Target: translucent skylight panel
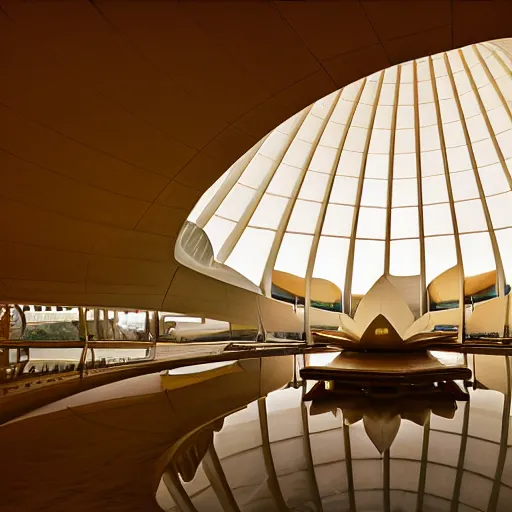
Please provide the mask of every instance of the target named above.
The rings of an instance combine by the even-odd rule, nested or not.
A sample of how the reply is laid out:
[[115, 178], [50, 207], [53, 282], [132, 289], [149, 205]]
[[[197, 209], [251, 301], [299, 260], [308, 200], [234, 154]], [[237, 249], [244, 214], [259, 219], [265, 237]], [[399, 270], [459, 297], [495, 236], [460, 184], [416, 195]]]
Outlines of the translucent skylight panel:
[[473, 171], [464, 171], [462, 172], [450, 173], [450, 177], [453, 195], [455, 201], [459, 201], [469, 199], [475, 199], [479, 197], [478, 187], [475, 179]]
[[415, 177], [411, 179], [393, 179], [392, 199], [392, 203], [393, 207], [402, 206], [414, 206], [418, 204], [417, 185], [417, 181]]
[[414, 128], [414, 106], [399, 106], [397, 110], [397, 120], [396, 127], [397, 129], [410, 128]]
[[453, 227], [451, 213], [449, 204], [444, 204], [431, 205], [423, 207], [424, 231], [425, 236], [448, 234], [453, 234]]
[[480, 109], [479, 104], [472, 90], [468, 92], [461, 95], [459, 91], [459, 97], [464, 116], [467, 119], [480, 113]]
[[508, 131], [498, 134], [496, 137], [503, 156], [505, 158], [512, 158], [512, 130], [508, 130]]
[[446, 179], [444, 175], [440, 175], [436, 176], [433, 176], [422, 179], [422, 190], [423, 204], [431, 204], [435, 203], [448, 202], [449, 198], [446, 183]]
[[345, 130], [345, 125], [336, 123], [332, 121], [328, 122], [322, 135], [319, 144], [325, 146], [337, 149], [342, 141], [343, 134]]
[[360, 102], [372, 105], [376, 99], [376, 95], [378, 87], [378, 81], [372, 81], [368, 79], [366, 82], [360, 98]]
[[365, 294], [383, 274], [384, 270], [384, 259], [385, 243], [381, 241], [365, 240], [356, 240], [355, 245], [354, 264], [352, 282], [352, 294]]
[[322, 204], [298, 199], [295, 204], [286, 230], [288, 232], [294, 232], [311, 234], [315, 233], [316, 227], [321, 206]]
[[435, 105], [433, 102], [427, 103], [419, 104], [418, 108], [419, 114], [419, 126], [422, 127], [433, 126], [437, 126], [437, 117]]
[[417, 65], [417, 80], [420, 81], [429, 81], [431, 76], [430, 73], [429, 61], [428, 58], [421, 58], [416, 61]]
[[389, 153], [390, 144], [391, 130], [383, 129], [374, 129], [371, 136], [369, 148], [369, 153], [382, 153], [386, 154]]
[[399, 97], [398, 101], [399, 105], [414, 105], [414, 89], [412, 83], [400, 83], [399, 90]]
[[397, 276], [412, 276], [420, 274], [420, 246], [419, 239], [411, 239], [409, 240], [393, 240], [390, 244], [390, 274]]
[[464, 71], [464, 67], [462, 61], [458, 52], [449, 52], [446, 54], [450, 63], [450, 66], [453, 74]]
[[363, 103], [359, 103], [355, 111], [352, 121], [351, 125], [360, 127], [364, 128], [368, 128], [371, 119], [373, 107], [369, 105]]
[[361, 207], [359, 213], [356, 236], [357, 238], [380, 239], [385, 240], [386, 224], [386, 210], [373, 208]]
[[455, 203], [455, 207], [457, 222], [459, 233], [466, 233], [476, 231], [485, 230], [487, 229], [487, 225], [482, 205], [480, 199], [472, 200]]
[[469, 68], [473, 68], [474, 66], [479, 65], [479, 61], [472, 47], [468, 46], [469, 47], [462, 48], [461, 50]]
[[296, 139], [307, 142], [312, 143], [314, 142], [321, 132], [322, 128], [324, 124], [324, 120], [315, 116], [310, 113], [306, 118], [300, 128], [296, 136]]
[[493, 164], [499, 162], [499, 159], [491, 139], [486, 139], [472, 144], [474, 154], [478, 166], [484, 166]]
[[340, 176], [336, 176], [334, 181], [329, 200], [329, 202], [333, 203], [337, 203], [351, 205], [355, 204], [356, 195], [358, 186], [358, 179], [350, 177]]
[[488, 84], [478, 89], [478, 92], [484, 106], [485, 110], [491, 110], [503, 104], [502, 103], [501, 100], [492, 84]]
[[236, 222], [227, 220], [214, 215], [208, 222], [204, 228], [204, 230], [208, 237], [212, 245], [214, 256], [216, 257], [223, 244], [234, 229], [236, 225]]
[[448, 76], [443, 76], [436, 79], [438, 98], [440, 101], [449, 99], [453, 97], [453, 93], [450, 80]]
[[505, 131], [512, 129], [512, 122], [509, 116], [508, 112], [504, 106], [499, 106], [499, 107], [488, 112], [488, 117], [495, 134], [498, 134]]
[[275, 167], [275, 162], [266, 157], [265, 157], [260, 154], [256, 154], [252, 160], [249, 163], [239, 179], [238, 182], [249, 187], [256, 189], [260, 187], [265, 180], [273, 171]]
[[351, 151], [363, 152], [365, 145], [368, 129], [352, 126], [349, 129], [345, 143], [344, 149]]
[[[239, 272], [250, 280], [256, 285], [260, 284], [265, 267], [272, 245], [274, 239], [275, 233], [265, 230], [257, 229], [248, 227], [244, 231], [225, 263], [228, 266]], [[251, 253], [250, 259], [246, 256]]]
[[460, 243], [465, 276], [467, 277], [495, 270], [496, 266], [492, 246], [488, 232], [482, 232], [484, 233], [464, 234], [460, 235]]
[[453, 99], [453, 95], [448, 99], [440, 100], [439, 103], [441, 115], [442, 123], [446, 124], [461, 120], [460, 118], [457, 106], [455, 99]]
[[288, 149], [284, 157], [283, 162], [284, 163], [304, 170], [306, 166], [310, 157], [311, 152], [313, 149], [312, 144], [299, 139], [295, 138]]
[[310, 112], [311, 114], [320, 118], [324, 119], [328, 116], [331, 109], [338, 96], [338, 91], [329, 94], [323, 98], [319, 100], [314, 103]]
[[302, 175], [302, 171], [299, 169], [282, 163], [278, 168], [273, 177], [267, 189], [267, 193], [282, 195], [290, 197], [297, 185]]
[[447, 71], [443, 56], [439, 55], [437, 55], [432, 57], [432, 61], [434, 72], [434, 76], [438, 79], [441, 77], [446, 77], [447, 75]]
[[238, 221], [247, 207], [247, 205], [251, 203], [256, 193], [256, 191], [236, 183], [221, 204], [216, 213], [220, 216], [234, 221]]
[[393, 113], [393, 106], [383, 106], [379, 105], [376, 110], [376, 112], [373, 127], [375, 129], [390, 129], [392, 121]]
[[508, 192], [506, 193], [486, 198], [487, 203], [494, 229], [512, 227], [512, 192]]
[[507, 281], [512, 283], [512, 229], [505, 229], [496, 231], [496, 236], [499, 249]]
[[450, 268], [451, 268], [457, 264], [457, 260], [454, 235], [444, 236], [430, 237], [425, 239], [425, 252], [426, 274], [426, 281], [427, 285], [435, 278]]
[[421, 173], [423, 177], [434, 176], [444, 174], [444, 167], [442, 154], [440, 150], [435, 150], [437, 151], [432, 151], [420, 153], [421, 163]]
[[464, 95], [472, 91], [471, 83], [467, 75], [465, 70], [453, 73], [455, 83], [458, 94], [460, 98]]
[[273, 160], [277, 160], [288, 145], [291, 139], [291, 136], [282, 133], [274, 129], [263, 143], [258, 152], [262, 155]]
[[273, 229], [277, 229], [289, 200], [287, 198], [264, 194], [257, 207], [249, 223], [250, 226]]
[[367, 156], [365, 172], [365, 177], [370, 178], [387, 179], [389, 172], [389, 155], [383, 154], [368, 154]]
[[343, 150], [341, 154], [336, 173], [342, 175], [355, 177], [359, 177], [361, 171], [361, 167], [363, 154], [359, 152], [355, 152], [351, 151]]
[[419, 236], [419, 219], [417, 207], [409, 207], [405, 208], [392, 208], [391, 213], [391, 239], [415, 238]]
[[496, 82], [504, 97], [509, 104], [510, 106], [510, 102], [512, 98], [512, 79], [511, 81], [508, 75], [504, 76], [497, 79]]
[[274, 269], [280, 271], [303, 277], [306, 273], [313, 236], [305, 235], [285, 233], [278, 254]]
[[329, 179], [329, 175], [323, 173], [313, 172], [307, 172], [298, 196], [301, 199], [323, 202], [326, 193], [326, 189]]
[[383, 83], [386, 84], [395, 84], [397, 80], [397, 70], [398, 66], [393, 66], [391, 67], [386, 69], [384, 73], [384, 78]]
[[320, 173], [324, 173], [331, 174], [336, 165], [336, 161], [338, 150], [334, 148], [322, 146], [317, 146], [310, 164], [309, 169]]
[[329, 204], [327, 207], [322, 230], [323, 235], [337, 236], [350, 237], [353, 219], [354, 207], [334, 204]]
[[378, 101], [379, 106], [393, 106], [395, 102], [395, 96], [396, 84], [386, 84], [385, 82], [382, 86], [379, 98], [379, 103]]
[[395, 154], [393, 161], [393, 172], [395, 178], [411, 178], [417, 176], [416, 157], [416, 153], [409, 153], [407, 154]]
[[450, 173], [464, 170], [468, 170], [472, 169], [472, 165], [469, 152], [467, 146], [463, 146], [455, 148], [447, 148], [447, 160]]
[[490, 54], [485, 60], [487, 66], [491, 74], [495, 80], [501, 77], [506, 75], [506, 72], [503, 67], [499, 62], [497, 58], [494, 54]]
[[418, 82], [418, 101], [420, 104], [425, 103], [429, 103], [434, 101], [432, 86], [430, 79], [426, 81]]
[[321, 236], [319, 242], [313, 273], [313, 278], [318, 278], [325, 279], [332, 282], [338, 286], [342, 292], [344, 287], [349, 246], [350, 243], [348, 239]]
[[453, 123], [446, 124], [443, 129], [446, 147], [455, 147], [465, 145], [466, 141], [461, 122], [451, 122]]
[[480, 114], [466, 120], [466, 123], [471, 141], [473, 143], [486, 139], [489, 139], [490, 137], [485, 121], [482, 115]]
[[511, 190], [506, 176], [506, 172], [499, 162], [495, 164], [478, 168], [478, 171], [484, 192], [486, 196], [498, 194]]
[[363, 182], [363, 187], [361, 201], [361, 206], [378, 206], [385, 207], [387, 203], [387, 180], [381, 180], [371, 179], [365, 178]]
[[440, 143], [438, 127], [437, 125], [433, 126], [420, 128], [420, 143], [422, 151], [427, 151], [436, 150], [440, 149]]
[[408, 153], [415, 152], [416, 142], [414, 129], [403, 129], [395, 131], [395, 154]]

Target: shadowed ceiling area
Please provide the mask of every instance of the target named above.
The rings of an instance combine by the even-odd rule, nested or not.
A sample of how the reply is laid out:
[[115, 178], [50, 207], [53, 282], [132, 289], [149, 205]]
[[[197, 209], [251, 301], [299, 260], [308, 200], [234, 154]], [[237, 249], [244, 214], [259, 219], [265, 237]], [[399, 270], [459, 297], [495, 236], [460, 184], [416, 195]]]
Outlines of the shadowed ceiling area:
[[496, 1], [454, 1], [236, 2], [48, 1], [28, 2], [0, 0], [1, 77], [0, 84], [0, 193], [4, 215], [0, 231], [0, 297], [6, 301], [112, 306], [171, 310], [187, 301], [187, 290], [205, 276], [194, 276], [174, 260], [174, 247], [178, 231], [201, 195], [226, 169], [273, 128], [319, 98], [373, 72], [404, 61], [476, 42], [511, 36], [512, 3]]

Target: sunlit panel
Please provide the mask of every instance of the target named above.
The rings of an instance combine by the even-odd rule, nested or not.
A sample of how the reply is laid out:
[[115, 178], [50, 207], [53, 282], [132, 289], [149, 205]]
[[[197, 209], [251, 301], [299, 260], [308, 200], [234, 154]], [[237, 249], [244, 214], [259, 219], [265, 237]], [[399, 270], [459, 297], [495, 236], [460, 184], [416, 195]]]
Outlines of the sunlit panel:
[[[187, 220], [200, 223], [213, 247], [214, 256], [221, 260], [227, 256], [225, 264], [257, 285], [275, 269], [301, 277], [326, 279], [343, 290], [348, 276], [352, 294], [362, 295], [385, 273], [400, 276], [416, 276], [423, 290], [434, 278], [456, 265], [459, 247], [465, 277], [496, 270], [512, 282], [512, 79], [510, 56], [493, 43], [485, 43], [404, 63], [366, 77], [324, 97], [280, 125], [225, 173], [201, 198]], [[500, 257], [492, 248], [495, 235]], [[312, 247], [311, 265], [306, 277]]]

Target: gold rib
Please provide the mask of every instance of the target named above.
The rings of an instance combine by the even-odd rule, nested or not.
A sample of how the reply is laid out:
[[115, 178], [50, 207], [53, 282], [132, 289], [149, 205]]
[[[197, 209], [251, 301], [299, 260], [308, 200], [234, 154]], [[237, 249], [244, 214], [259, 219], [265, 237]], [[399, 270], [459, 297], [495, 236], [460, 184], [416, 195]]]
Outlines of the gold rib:
[[416, 165], [417, 188], [418, 202], [418, 217], [419, 233], [420, 255], [420, 317], [427, 312], [427, 297], [426, 274], [425, 240], [424, 231], [423, 205], [421, 161], [420, 129], [419, 112], [418, 86], [417, 71], [417, 63], [415, 59], [413, 63], [414, 102], [415, 130], [415, 143]]
[[195, 223], [199, 228], [204, 228], [219, 207], [245, 170], [250, 162], [261, 146], [268, 137], [268, 134], [254, 146], [236, 162], [233, 165], [226, 179], [219, 189], [214, 195], [208, 204], [199, 215]]
[[359, 211], [361, 200], [369, 147], [378, 104], [384, 78], [384, 72], [382, 71], [380, 76], [372, 110], [370, 122], [368, 128], [359, 175], [359, 179], [353, 218], [351, 235], [349, 244], [349, 248], [347, 260], [346, 272], [343, 295], [343, 312], [349, 315], [351, 314], [351, 299], [355, 246], [355, 242], [358, 223]]
[[512, 385], [510, 361], [510, 357], [506, 355], [505, 359], [506, 369], [507, 389], [504, 398], [501, 433], [500, 440], [500, 446], [497, 463], [494, 481], [487, 509], [489, 511], [495, 511], [497, 507], [499, 495], [507, 453], [511, 406], [512, 394]]
[[165, 472], [163, 476], [164, 483], [170, 495], [178, 507], [181, 512], [198, 512], [184, 488], [176, 471], [170, 469]]
[[266, 397], [258, 399], [258, 407], [260, 427], [262, 438], [262, 447], [264, 462], [268, 478], [268, 487], [277, 508], [280, 512], [288, 512], [288, 508], [282, 494], [279, 483], [274, 463], [270, 444], [266, 403]]
[[351, 449], [351, 445], [349, 427], [345, 422], [344, 416], [342, 419], [342, 426], [344, 443], [345, 457], [345, 463], [347, 475], [348, 488], [350, 509], [351, 512], [356, 512], [355, 494], [353, 475], [353, 470]]
[[483, 209], [490, 238], [494, 256], [497, 273], [497, 283], [498, 293], [500, 297], [505, 295], [505, 289], [506, 283], [505, 278], [505, 274], [497, 240], [493, 227], [491, 218], [487, 203], [485, 194], [479, 174], [478, 167], [474, 153], [471, 140], [464, 115], [450, 63], [447, 54], [444, 54], [444, 58], [453, 93], [464, 134], [465, 139], [470, 158], [473, 171]]
[[444, 171], [448, 194], [455, 242], [457, 260], [457, 264], [459, 271], [459, 299], [460, 321], [458, 336], [460, 342], [464, 342], [465, 338], [465, 313], [464, 272], [459, 234], [452, 189], [445, 143], [437, 86], [432, 57], [428, 57], [429, 66], [438, 128]]
[[428, 461], [428, 453], [430, 433], [430, 416], [424, 426], [422, 446], [422, 450], [420, 468], [419, 482], [418, 487], [417, 499], [417, 503], [416, 512], [422, 512], [423, 508], [423, 503], [425, 492], [425, 487], [427, 471]]
[[282, 149], [274, 162], [265, 179], [255, 192], [253, 197], [245, 209], [241, 217], [235, 226], [233, 230], [226, 239], [219, 251], [216, 259], [221, 263], [225, 262], [233, 250], [244, 231], [247, 227], [257, 207], [269, 186], [277, 170], [283, 161], [291, 145], [296, 138], [297, 134], [307, 118], [312, 106], [311, 105], [300, 113], [302, 117], [293, 132], [289, 135], [289, 139]]
[[467, 446], [470, 412], [470, 402], [468, 397], [468, 400], [465, 404], [460, 446], [457, 467], [457, 471], [454, 486], [454, 491], [452, 496], [451, 511], [453, 512], [457, 512], [459, 505], [460, 492], [464, 470], [464, 465]]
[[[314, 464], [312, 454], [310, 436], [307, 406], [301, 398], [301, 414], [303, 431], [304, 449], [306, 458], [307, 472], [307, 476], [311, 490], [312, 498], [316, 508], [316, 512], [323, 512], [323, 507], [314, 468]], [[306, 380], [303, 383], [303, 396], [306, 391]]]
[[280, 247], [294, 207], [300, 190], [304, 181], [306, 174], [315, 152], [316, 146], [322, 136], [336, 106], [336, 102], [333, 102], [330, 109], [318, 134], [313, 143], [309, 154], [300, 178], [293, 189], [291, 196], [280, 220], [264, 270], [260, 286], [265, 296], [270, 297], [272, 284], [272, 272], [274, 268], [278, 253]]
[[[319, 244], [322, 229], [324, 224], [328, 203], [336, 176], [336, 172], [350, 127], [367, 79], [364, 79], [354, 101], [341, 138], [329, 177], [318, 218], [314, 234], [306, 271], [305, 298], [305, 325], [306, 339], [308, 344], [312, 344], [310, 319], [311, 297], [311, 281]], [[341, 96], [341, 92], [338, 101]]]
[[391, 131], [388, 167], [388, 183], [387, 198], [386, 221], [384, 273], [385, 275], [389, 274], [390, 264], [391, 222], [392, 196], [394, 169], [395, 146], [396, 132], [397, 114], [398, 108], [401, 73], [401, 65], [397, 65], [397, 74], [395, 86], [395, 93], [393, 110], [392, 114]]

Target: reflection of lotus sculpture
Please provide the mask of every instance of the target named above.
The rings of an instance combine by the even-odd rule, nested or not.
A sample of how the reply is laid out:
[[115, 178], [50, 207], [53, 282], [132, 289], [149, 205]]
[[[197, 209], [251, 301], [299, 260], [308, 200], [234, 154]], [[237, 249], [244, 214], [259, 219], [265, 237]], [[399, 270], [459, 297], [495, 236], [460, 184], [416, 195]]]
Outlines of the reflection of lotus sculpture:
[[[382, 276], [373, 286], [361, 301], [353, 318], [345, 314], [340, 314], [340, 329], [336, 331], [321, 330], [312, 332], [315, 342], [328, 342], [344, 348], [356, 350], [404, 350], [425, 348], [433, 344], [445, 343], [450, 344], [457, 342], [458, 332], [457, 327], [453, 326], [450, 331], [434, 331], [437, 320], [432, 313], [428, 313], [416, 320], [411, 310], [396, 288], [386, 277]], [[451, 318], [454, 312], [449, 312]]]
[[341, 409], [345, 424], [351, 425], [363, 420], [364, 427], [368, 436], [377, 449], [381, 453], [390, 448], [399, 430], [403, 418], [421, 426], [425, 425], [431, 414], [452, 420], [457, 408], [456, 401], [467, 401], [468, 396], [454, 381], [446, 381], [435, 385], [431, 384], [426, 386], [402, 386], [393, 390], [386, 388], [378, 388], [364, 389], [357, 386], [332, 383], [318, 382], [304, 397], [305, 401], [312, 401], [310, 414], [314, 415], [332, 412], [335, 416]]

